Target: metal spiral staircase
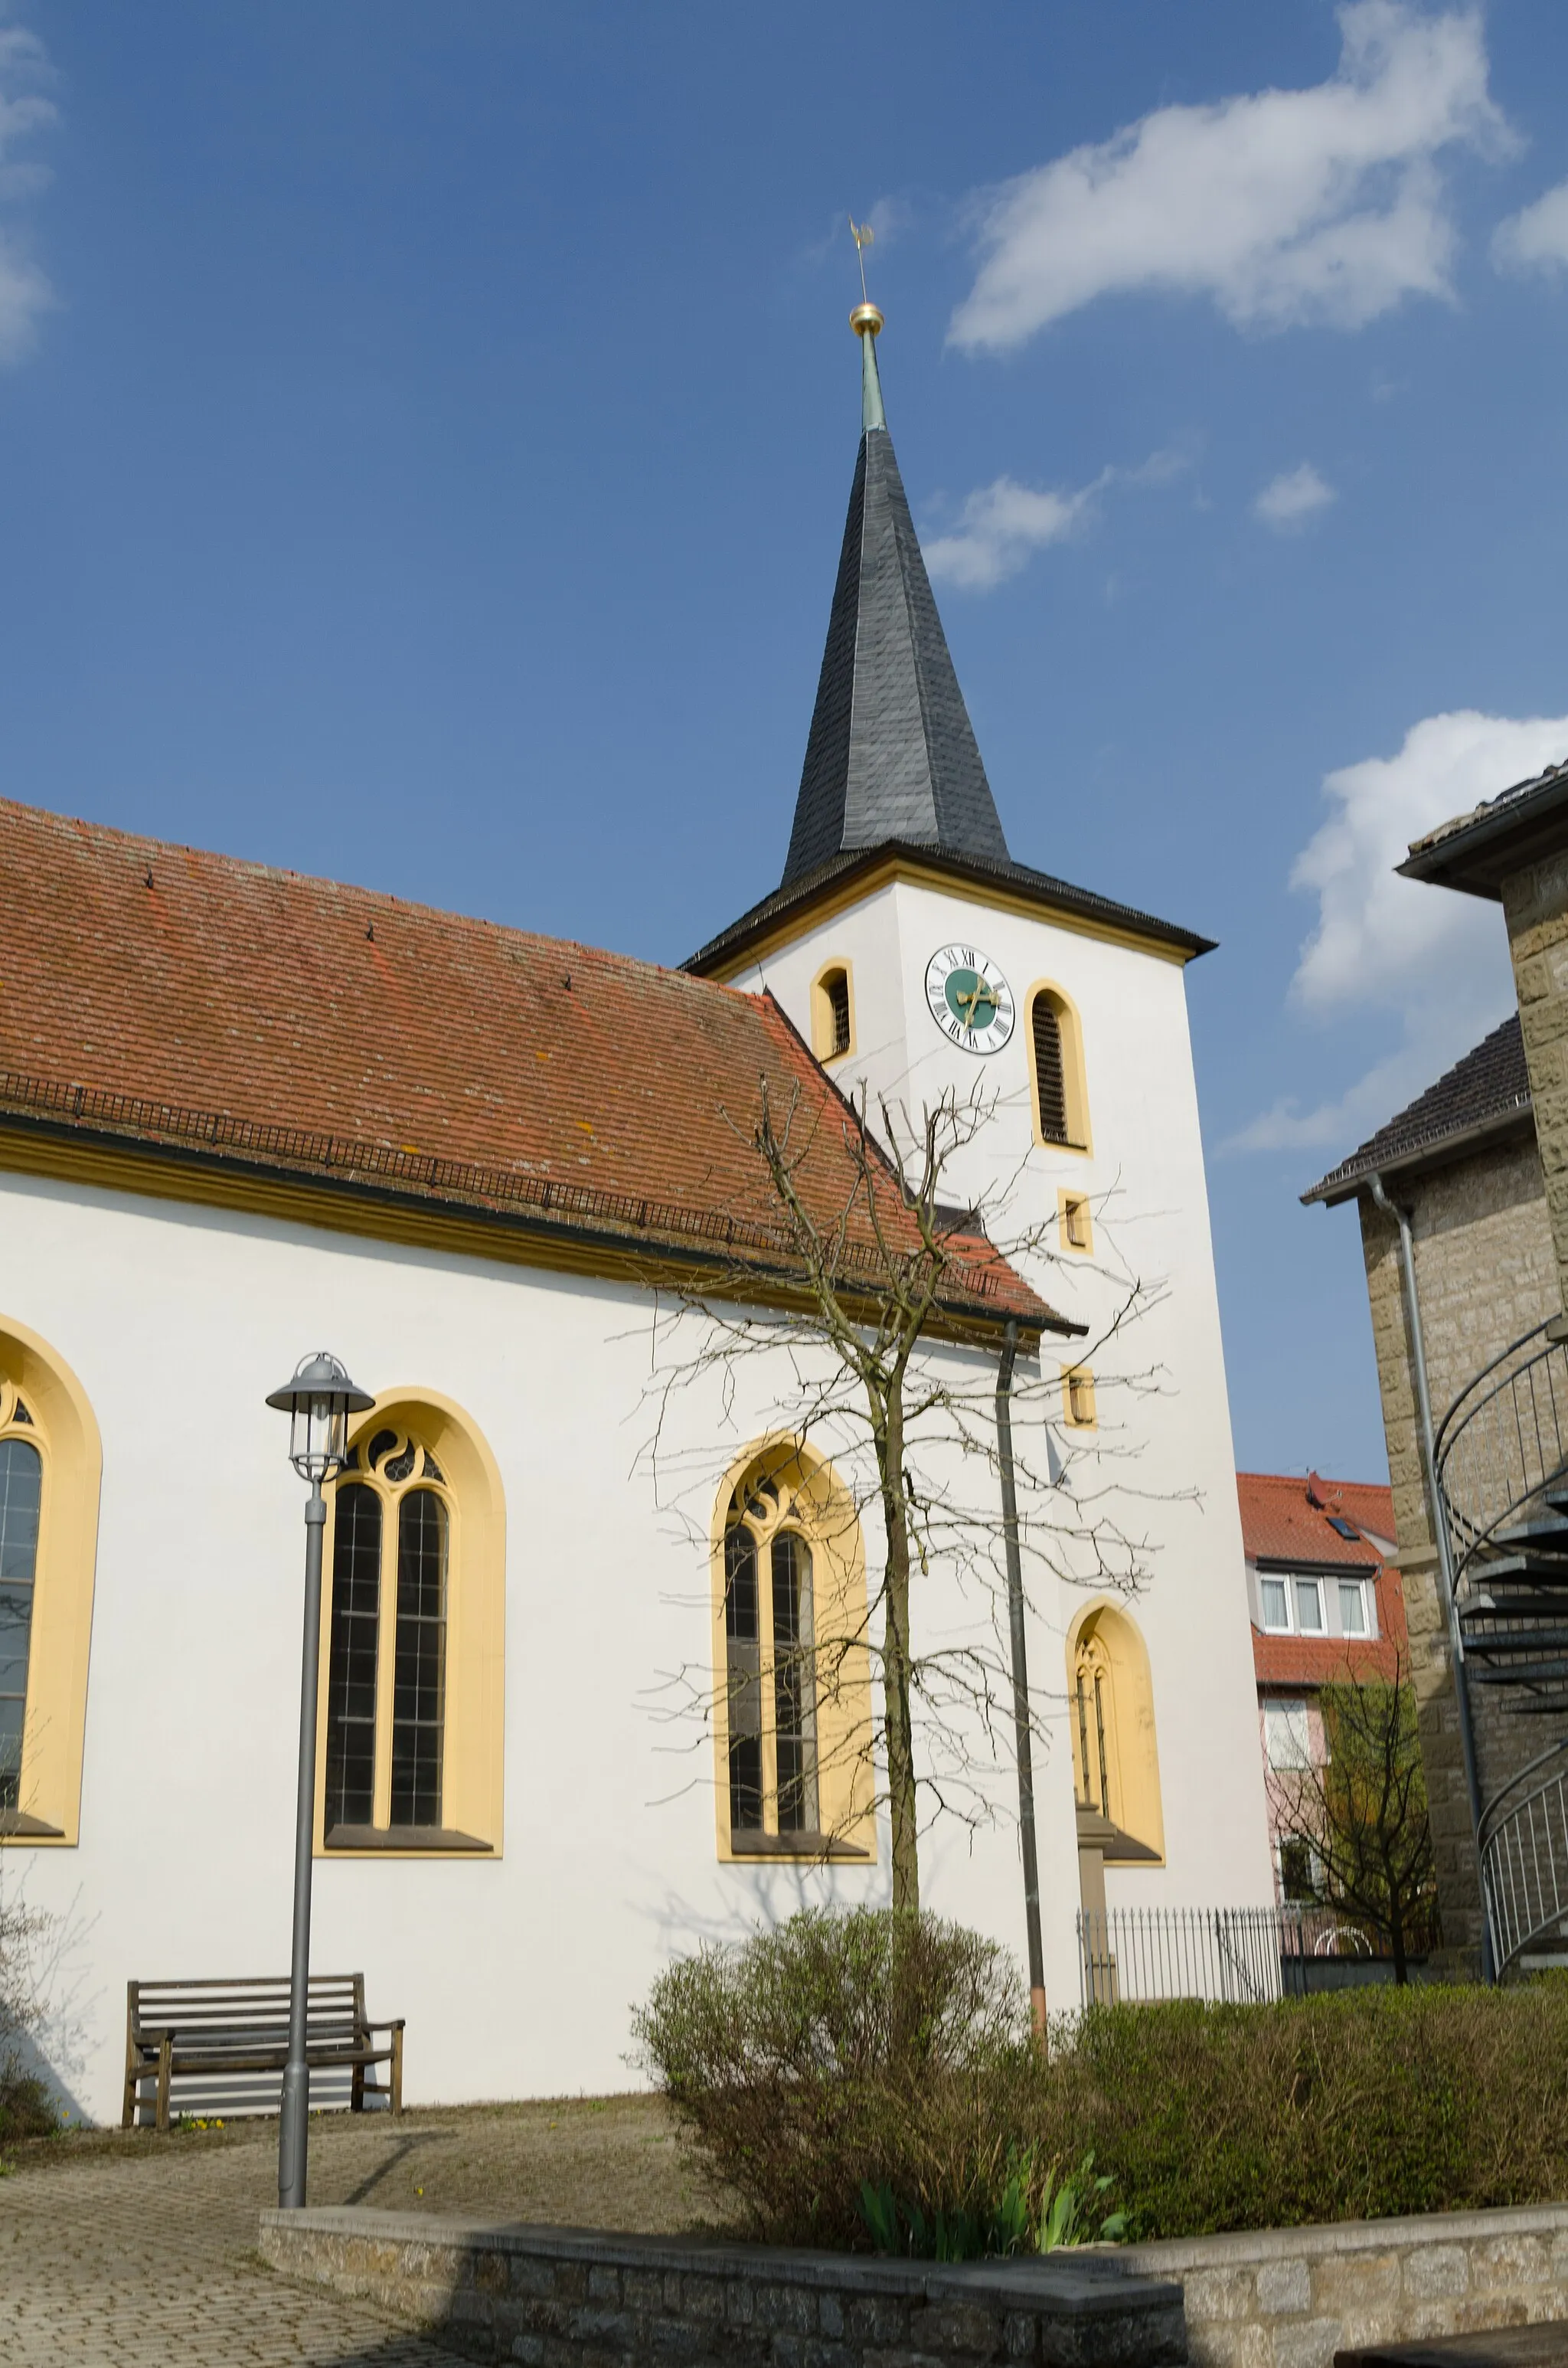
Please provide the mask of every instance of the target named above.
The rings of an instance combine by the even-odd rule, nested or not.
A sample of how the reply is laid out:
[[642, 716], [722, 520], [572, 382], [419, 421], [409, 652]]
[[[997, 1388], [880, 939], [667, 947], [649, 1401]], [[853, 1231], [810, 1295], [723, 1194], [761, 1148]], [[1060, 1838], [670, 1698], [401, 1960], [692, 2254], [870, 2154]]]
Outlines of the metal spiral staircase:
[[[1561, 1319], [1553, 1319], [1517, 1341], [1471, 1383], [1445, 1416], [1435, 1443], [1437, 1480], [1448, 1544], [1459, 1644], [1471, 1686], [1508, 1688], [1510, 1710], [1568, 1718], [1568, 1336]], [[1568, 1959], [1568, 1737], [1540, 1752], [1484, 1804], [1477, 1836], [1496, 1974], [1538, 1959]]]

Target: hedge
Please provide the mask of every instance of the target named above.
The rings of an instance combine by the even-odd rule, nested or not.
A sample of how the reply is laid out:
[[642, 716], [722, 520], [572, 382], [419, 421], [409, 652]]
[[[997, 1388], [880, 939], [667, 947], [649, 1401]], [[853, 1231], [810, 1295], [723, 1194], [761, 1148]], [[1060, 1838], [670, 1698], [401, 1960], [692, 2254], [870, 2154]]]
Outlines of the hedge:
[[642, 2055], [750, 2231], [775, 2240], [868, 2247], [867, 2192], [892, 2193], [907, 2226], [946, 2219], [993, 2227], [1008, 2181], [1027, 2164], [1037, 2203], [1051, 2176], [1074, 2175], [1090, 2156], [1131, 2235], [1148, 2237], [1561, 2199], [1568, 2195], [1568, 1982], [1553, 1978], [1498, 1992], [1466, 1987], [1368, 1989], [1254, 2006], [1187, 2002], [1097, 2007], [1054, 2028], [1049, 2061], [1032, 2041], [1017, 1969], [995, 1944], [932, 1918], [812, 1912], [733, 1950], [708, 1948], [665, 1971], [635, 2021]]

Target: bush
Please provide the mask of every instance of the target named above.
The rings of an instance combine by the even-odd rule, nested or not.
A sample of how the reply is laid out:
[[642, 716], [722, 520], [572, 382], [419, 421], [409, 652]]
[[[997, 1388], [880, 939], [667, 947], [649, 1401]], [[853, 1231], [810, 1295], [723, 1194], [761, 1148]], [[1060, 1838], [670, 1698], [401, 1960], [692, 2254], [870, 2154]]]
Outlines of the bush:
[[1015, 1967], [995, 1944], [937, 1919], [858, 1910], [840, 1917], [810, 1910], [734, 1949], [707, 1948], [663, 1973], [633, 2023], [639, 2052], [756, 2231], [777, 2239], [849, 2245], [868, 2243], [862, 2192], [889, 2187], [904, 2212], [988, 2219], [1006, 2182], [1009, 2128], [1002, 2106], [1029, 2058], [1027, 2013]]
[[1093, 2158], [1095, 2200], [1079, 2237], [1119, 2208], [1134, 2236], [1153, 2237], [1562, 2199], [1568, 2194], [1568, 1982], [1551, 1980], [1503, 1992], [1467, 1988], [1369, 1989], [1253, 2007], [1177, 2003], [1096, 2008], [1056, 2030], [1049, 2064], [1030, 2039], [1023, 1989], [1010, 1959], [993, 1943], [933, 1918], [859, 1912], [839, 1917], [812, 1911], [733, 1950], [707, 1949], [661, 1975], [635, 2024], [642, 2057], [754, 2231], [777, 2240], [864, 2247], [897, 2232], [970, 2230], [959, 2248], [1005, 2247], [1010, 2227], [1038, 2228], [1051, 2193]]

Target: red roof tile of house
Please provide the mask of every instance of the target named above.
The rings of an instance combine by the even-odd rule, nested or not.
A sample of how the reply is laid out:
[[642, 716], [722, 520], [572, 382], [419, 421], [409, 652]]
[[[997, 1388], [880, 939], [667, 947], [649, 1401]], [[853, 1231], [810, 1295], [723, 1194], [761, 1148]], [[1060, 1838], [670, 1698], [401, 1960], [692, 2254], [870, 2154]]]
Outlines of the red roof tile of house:
[[[537, 1227], [788, 1273], [792, 1264], [766, 1176], [750, 1142], [765, 1079], [776, 1117], [793, 1108], [803, 1196], [819, 1221], [835, 1222], [853, 1199], [853, 1115], [774, 1001], [621, 956], [410, 904], [381, 894], [125, 834], [0, 800], [0, 1125], [30, 1124], [183, 1154], [518, 1220]], [[1016, 1315], [1026, 1329], [1068, 1329], [978, 1232], [955, 1236], [949, 1305], [994, 1323]], [[858, 1202], [847, 1219], [846, 1270], [869, 1271], [874, 1235]], [[889, 1173], [884, 1220], [911, 1239], [915, 1229]]]
[[[1257, 1685], [1308, 1689], [1372, 1676], [1389, 1678], [1406, 1654], [1407, 1637], [1401, 1574], [1374, 1541], [1395, 1539], [1392, 1491], [1387, 1486], [1324, 1480], [1314, 1473], [1306, 1475], [1237, 1474], [1244, 1551], [1248, 1560], [1259, 1565], [1374, 1575], [1378, 1636], [1369, 1643], [1252, 1632]], [[1337, 1518], [1360, 1533], [1349, 1540], [1332, 1526]]]

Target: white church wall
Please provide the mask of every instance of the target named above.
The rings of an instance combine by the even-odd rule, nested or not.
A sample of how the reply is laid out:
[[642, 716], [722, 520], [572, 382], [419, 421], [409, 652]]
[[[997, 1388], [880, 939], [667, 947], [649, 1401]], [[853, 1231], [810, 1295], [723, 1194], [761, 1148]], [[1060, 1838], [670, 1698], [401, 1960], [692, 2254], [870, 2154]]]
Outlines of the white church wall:
[[[40, 1335], [81, 1379], [103, 1434], [104, 1465], [78, 1847], [6, 1846], [3, 1878], [62, 1921], [53, 2055], [69, 2088], [95, 2118], [118, 2116], [126, 1979], [285, 1971], [289, 1936], [305, 1494], [285, 1461], [286, 1424], [262, 1402], [305, 1351], [328, 1345], [368, 1388], [435, 1391], [460, 1406], [498, 1460], [507, 1519], [505, 1845], [496, 1860], [316, 1859], [313, 1963], [323, 1970], [364, 1969], [371, 2012], [408, 2017], [406, 2092], [411, 2101], [627, 2087], [630, 2008], [670, 1955], [811, 1902], [886, 1899], [886, 1834], [874, 1867], [719, 1866], [715, 1857], [712, 1747], [691, 1720], [672, 1717], [671, 1672], [707, 1662], [710, 1621], [707, 1553], [655, 1499], [645, 1463], [650, 1301], [629, 1287], [377, 1243], [233, 1213], [6, 1174], [0, 1178], [0, 1231], [7, 1248], [0, 1311]], [[973, 1839], [954, 1827], [926, 1842], [926, 1901], [1023, 1949], [1011, 1769], [1003, 1757], [987, 1776], [999, 1817]], [[710, 1453], [712, 1482], [687, 1489], [704, 1521], [725, 1465], [773, 1420], [778, 1395], [770, 1368], [743, 1369], [728, 1430], [698, 1396], [674, 1402], [668, 1448], [687, 1476]], [[1072, 1774], [1063, 1751], [1041, 1770], [1042, 1873], [1052, 2004], [1074, 2001]], [[953, 1631], [992, 1617], [976, 1599]]]
[[[967, 1096], [978, 1081], [993, 1103], [988, 1121], [949, 1170], [949, 1196], [983, 1202], [994, 1236], [1006, 1247], [1044, 1226], [1046, 1257], [1017, 1258], [1051, 1304], [1100, 1336], [1135, 1281], [1149, 1303], [1120, 1337], [1084, 1351], [1096, 1374], [1096, 1432], [1054, 1431], [1088, 1491], [1110, 1487], [1112, 1517], [1154, 1544], [1149, 1584], [1127, 1605], [1149, 1647], [1166, 1839], [1165, 1865], [1107, 1869], [1110, 1905], [1266, 1904], [1273, 1899], [1241, 1529], [1196, 1087], [1181, 964], [1040, 916], [905, 879], [811, 928], [736, 983], [768, 986], [801, 1025], [811, 979], [830, 958], [853, 961], [858, 996], [875, 987], [880, 1023], [834, 1071], [847, 1090], [857, 1077], [914, 1114], [946, 1092]], [[1081, 1022], [1092, 1144], [1089, 1156], [1035, 1140], [1028, 1037], [1028, 995], [1046, 980], [1071, 997]], [[1017, 1013], [1006, 1048], [983, 1060], [947, 1041], [926, 1009], [924, 975], [931, 953], [949, 941], [974, 945], [1006, 973]], [[1065, 1644], [1071, 1624], [1097, 1590], [1037, 1584], [1029, 1674], [1067, 1758]], [[1086, 1259], [1059, 1247], [1057, 1191], [1090, 1193], [1095, 1254]], [[1081, 1352], [1046, 1338], [1042, 1349], [1047, 1380]], [[1041, 1418], [1038, 1404], [1019, 1414], [1020, 1441]]]

